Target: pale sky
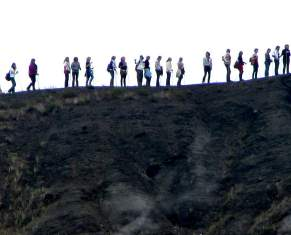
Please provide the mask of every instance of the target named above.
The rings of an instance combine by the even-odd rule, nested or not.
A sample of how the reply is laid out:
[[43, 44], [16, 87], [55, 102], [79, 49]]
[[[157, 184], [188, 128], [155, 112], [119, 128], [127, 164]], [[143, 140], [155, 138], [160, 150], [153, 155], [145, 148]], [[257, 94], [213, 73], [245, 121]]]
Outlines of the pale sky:
[[[152, 69], [158, 55], [164, 56], [162, 63], [165, 68], [165, 60], [171, 55], [175, 70], [178, 59], [181, 55], [184, 59], [186, 73], [182, 84], [194, 84], [201, 83], [203, 72], [202, 61], [206, 51], [210, 51], [213, 61], [212, 82], [225, 82], [225, 68], [221, 59], [226, 49], [230, 48], [233, 61], [236, 60], [239, 50], [244, 50], [244, 59], [248, 62], [254, 48], [258, 46], [260, 63], [259, 76], [264, 76], [264, 53], [269, 46], [273, 51], [277, 44], [283, 47], [285, 43], [290, 43], [291, 36], [289, 24], [291, 1], [287, 0], [198, 0], [110, 0], [0, 0], [0, 22], [2, 35], [0, 47], [0, 86], [6, 92], [10, 85], [4, 78], [12, 63], [16, 62], [20, 74], [16, 78], [17, 84], [16, 91], [25, 89], [30, 81], [27, 73], [30, 59], [35, 58], [39, 68], [40, 79], [39, 83], [41, 88], [64, 87], [63, 61], [66, 56], [70, 56], [71, 62], [74, 56], [78, 56], [83, 69], [79, 79], [80, 85], [85, 85], [84, 70], [85, 57], [91, 56], [95, 69], [95, 79], [93, 84], [97, 86], [109, 85], [110, 77], [106, 69], [112, 55], [116, 55], [118, 63], [122, 55], [126, 56], [130, 71], [127, 81], [128, 85], [136, 85], [136, 75], [134, 69], [134, 61], [141, 53], [145, 56], [150, 55]], [[252, 69], [249, 63], [245, 68], [244, 78], [249, 78]], [[232, 65], [232, 80], [238, 81], [238, 71], [234, 70]], [[177, 80], [173, 75], [171, 83], [176, 84]], [[161, 80], [161, 84], [165, 85], [165, 75]], [[155, 85], [155, 75], [152, 80], [152, 85]], [[274, 70], [272, 65], [270, 70], [272, 75]]]

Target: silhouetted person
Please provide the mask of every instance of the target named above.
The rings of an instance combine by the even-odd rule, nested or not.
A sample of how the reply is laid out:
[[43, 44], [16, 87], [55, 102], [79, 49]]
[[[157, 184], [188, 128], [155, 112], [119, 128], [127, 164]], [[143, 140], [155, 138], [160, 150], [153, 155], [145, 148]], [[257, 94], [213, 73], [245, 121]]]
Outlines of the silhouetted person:
[[285, 47], [282, 52], [283, 60], [283, 73], [284, 75], [286, 71], [288, 75], [289, 73], [290, 57], [290, 52], [288, 43], [287, 45], [286, 43]]
[[145, 65], [144, 62], [144, 58], [141, 54], [139, 61], [138, 62], [135, 60], [136, 67], [135, 68], [137, 75], [137, 81], [138, 87], [141, 87], [143, 82], [143, 73]]
[[243, 60], [243, 52], [241, 51], [240, 50], [239, 55], [237, 61], [237, 67], [239, 71], [239, 80], [242, 81], [243, 81], [243, 77], [244, 69], [243, 69], [245, 64], [246, 64]]
[[64, 66], [65, 82], [65, 88], [69, 87], [68, 86], [69, 78], [71, 71], [70, 63], [69, 58], [70, 57], [66, 57], [64, 61]]
[[146, 86], [149, 87], [150, 87], [152, 75], [150, 68], [150, 56], [147, 56], [145, 61], [144, 64], [144, 75], [146, 79]]
[[160, 87], [160, 77], [163, 76], [163, 67], [161, 65], [161, 61], [162, 57], [160, 56], [158, 56], [157, 61], [155, 63], [155, 69], [157, 77], [156, 83], [156, 87]]
[[273, 53], [272, 57], [274, 58], [275, 70], [275, 76], [278, 76], [279, 74], [280, 56], [281, 58], [280, 53], [279, 49], [280, 51], [280, 46], [276, 46], [276, 47]]
[[225, 65], [227, 73], [226, 75], [226, 79], [227, 83], [231, 82], [230, 75], [231, 75], [231, 71], [230, 67], [231, 65], [231, 60], [230, 49], [228, 49], [227, 48], [226, 53], [222, 58], [223, 61]]
[[170, 86], [170, 82], [172, 73], [173, 72], [172, 63], [172, 58], [169, 57], [166, 62], [166, 71], [167, 77], [166, 82], [166, 86]]
[[117, 57], [113, 56], [112, 55], [110, 63], [108, 64], [107, 71], [110, 73], [111, 77], [110, 83], [110, 87], [114, 87], [114, 81], [116, 69], [116, 61], [115, 63], [116, 58]]
[[11, 66], [11, 68], [9, 72], [10, 80], [12, 84], [12, 86], [8, 91], [8, 93], [15, 93], [16, 82], [15, 79], [16, 74], [18, 73], [16, 64], [14, 62]]
[[212, 59], [210, 57], [210, 53], [208, 52], [206, 52], [206, 55], [203, 60], [204, 72], [204, 74], [202, 82], [203, 84], [205, 81], [205, 79], [208, 73], [208, 83], [210, 83], [211, 74], [212, 66]]
[[80, 62], [79, 64], [78, 57], [75, 57], [72, 64], [71, 63], [72, 75], [72, 79], [73, 79], [72, 83], [72, 87], [79, 87], [79, 83], [78, 80], [79, 76], [79, 72], [81, 69]]
[[271, 58], [270, 54], [271, 50], [270, 48], [268, 49], [267, 50], [265, 54], [265, 77], [269, 77], [269, 70], [270, 66], [273, 61]]
[[126, 87], [126, 79], [128, 71], [128, 68], [125, 57], [121, 57], [121, 61], [120, 61], [119, 65], [121, 80], [121, 87]]
[[181, 85], [181, 83], [185, 73], [184, 62], [183, 64], [183, 59], [184, 58], [180, 57], [177, 65], [178, 69], [177, 70], [176, 76], [178, 79], [177, 86], [180, 87]]
[[254, 53], [250, 59], [251, 64], [253, 67], [252, 79], [257, 79], [258, 70], [259, 66], [258, 59], [258, 51], [257, 47], [254, 51]]
[[29, 76], [31, 80], [31, 82], [27, 88], [28, 92], [32, 86], [33, 91], [35, 91], [35, 87], [36, 77], [38, 74], [38, 68], [35, 62], [35, 59], [31, 59], [31, 62], [29, 66]]
[[91, 59], [91, 57], [88, 57], [86, 60], [86, 74], [85, 72], [86, 80], [86, 87], [91, 86], [92, 86], [92, 82], [94, 78], [93, 69]]

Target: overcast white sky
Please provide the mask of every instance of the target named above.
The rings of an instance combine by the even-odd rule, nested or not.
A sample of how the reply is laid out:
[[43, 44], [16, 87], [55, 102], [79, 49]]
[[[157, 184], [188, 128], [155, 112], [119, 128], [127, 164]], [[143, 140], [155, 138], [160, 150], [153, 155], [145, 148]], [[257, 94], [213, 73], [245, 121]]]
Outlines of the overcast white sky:
[[[116, 55], [119, 61], [120, 56], [126, 56], [130, 69], [128, 80], [128, 85], [136, 85], [136, 76], [134, 72], [134, 59], [138, 58], [140, 54], [152, 56], [152, 67], [157, 56], [162, 55], [164, 64], [167, 57], [173, 57], [175, 70], [178, 57], [184, 57], [186, 73], [183, 84], [201, 83], [203, 73], [202, 60], [206, 50], [210, 50], [213, 61], [213, 71], [212, 82], [225, 82], [225, 68], [220, 58], [227, 48], [231, 48], [233, 60], [237, 58], [238, 51], [243, 49], [246, 62], [256, 46], [260, 49], [260, 66], [259, 75], [263, 77], [264, 69], [263, 59], [265, 51], [269, 47], [273, 50], [277, 44], [282, 46], [287, 43], [291, 44], [290, 21], [291, 0], [207, 0], [121, 0], [0, 0], [0, 27], [2, 34], [0, 48], [0, 85], [5, 92], [11, 85], [3, 79], [10, 67], [12, 62], [17, 62], [19, 73], [17, 80], [17, 90], [25, 89], [30, 81], [27, 74], [30, 59], [35, 57], [39, 68], [41, 88], [47, 88], [62, 87], [64, 83], [63, 62], [65, 56], [78, 56], [83, 68], [86, 56], [91, 56], [95, 67], [95, 86], [109, 85], [109, 74], [105, 71], [111, 55]], [[79, 79], [82, 86], [85, 82], [84, 68]], [[246, 68], [245, 79], [249, 76], [252, 68], [249, 64]], [[238, 80], [238, 72], [233, 69], [232, 80]], [[165, 84], [165, 78], [162, 78], [162, 84]], [[175, 76], [171, 82], [176, 83]], [[273, 65], [270, 72], [273, 74]]]

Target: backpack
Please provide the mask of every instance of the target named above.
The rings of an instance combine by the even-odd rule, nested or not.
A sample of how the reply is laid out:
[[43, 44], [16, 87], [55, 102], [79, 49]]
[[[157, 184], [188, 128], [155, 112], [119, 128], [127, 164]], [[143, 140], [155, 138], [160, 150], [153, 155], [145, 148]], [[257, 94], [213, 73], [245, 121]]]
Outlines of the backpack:
[[235, 70], [236, 69], [239, 69], [239, 62], [237, 60], [234, 65]]
[[7, 81], [11, 81], [10, 72], [8, 72], [5, 76], [5, 78]]

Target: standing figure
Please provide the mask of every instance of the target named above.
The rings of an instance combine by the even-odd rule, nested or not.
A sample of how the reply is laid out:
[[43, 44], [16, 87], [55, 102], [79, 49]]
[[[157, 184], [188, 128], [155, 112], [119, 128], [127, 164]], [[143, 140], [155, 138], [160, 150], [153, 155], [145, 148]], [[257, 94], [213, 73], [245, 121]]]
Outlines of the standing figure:
[[160, 87], [160, 76], [163, 76], [163, 66], [162, 68], [161, 63], [162, 57], [160, 56], [158, 56], [157, 61], [155, 63], [155, 69], [157, 77], [156, 83], [156, 87]]
[[282, 52], [281, 56], [283, 56], [283, 73], [284, 75], [286, 71], [288, 75], [289, 73], [290, 57], [290, 52], [288, 43], [287, 45], [286, 43], [285, 47]]
[[9, 77], [12, 84], [11, 88], [8, 91], [8, 93], [15, 93], [16, 82], [15, 79], [16, 74], [18, 74], [17, 67], [15, 63], [14, 62], [11, 66], [9, 73]]
[[170, 84], [171, 76], [173, 71], [172, 64], [172, 59], [173, 58], [169, 57], [166, 62], [166, 71], [167, 77], [166, 82], [166, 86], [170, 86]]
[[66, 57], [64, 61], [64, 66], [65, 82], [65, 88], [69, 87], [68, 86], [69, 78], [71, 71], [70, 63], [69, 58], [70, 57]]
[[91, 59], [91, 57], [87, 57], [86, 62], [86, 71], [85, 75], [86, 79], [86, 87], [91, 86], [92, 86], [92, 82], [94, 78], [93, 69]]
[[35, 87], [36, 77], [38, 74], [38, 68], [35, 62], [35, 59], [31, 59], [31, 62], [29, 66], [29, 76], [31, 80], [31, 82], [27, 88], [27, 91], [29, 91], [32, 86], [33, 91], [35, 91]]
[[210, 57], [210, 53], [208, 52], [206, 52], [206, 55], [204, 59], [203, 58], [204, 74], [202, 82], [203, 84], [205, 81], [205, 79], [208, 73], [208, 83], [210, 83], [211, 72], [212, 68], [212, 59]]
[[258, 49], [256, 49], [258, 48], [254, 49], [254, 53], [250, 59], [251, 64], [253, 67], [252, 79], [257, 79], [258, 70], [259, 66], [258, 59]]
[[267, 50], [265, 54], [265, 77], [269, 77], [269, 72], [270, 64], [273, 62], [270, 55], [271, 50], [270, 48], [268, 49]]
[[137, 75], [137, 81], [138, 87], [142, 87], [143, 79], [143, 73], [145, 65], [144, 62], [144, 58], [141, 54], [139, 61], [138, 62], [135, 60], [136, 67], [135, 68]]
[[150, 68], [150, 56], [147, 56], [145, 61], [144, 64], [144, 75], [146, 79], [146, 86], [149, 87], [150, 87], [152, 75]]
[[280, 56], [281, 58], [280, 53], [279, 49], [280, 51], [280, 46], [276, 46], [276, 47], [273, 53], [272, 57], [274, 58], [275, 70], [275, 76], [278, 76], [279, 74]]
[[181, 83], [185, 73], [184, 62], [183, 64], [183, 59], [184, 58], [180, 57], [177, 65], [178, 69], [177, 70], [176, 76], [178, 79], [177, 86], [180, 87], [181, 85]]
[[128, 71], [128, 68], [127, 63], [125, 57], [121, 57], [121, 61], [120, 61], [119, 65], [121, 80], [121, 87], [126, 87], [126, 79]]
[[110, 83], [110, 87], [114, 87], [114, 81], [116, 69], [116, 61], [115, 63], [116, 58], [117, 57], [113, 56], [112, 55], [111, 60], [107, 67], [107, 71], [110, 73], [111, 77]]
[[226, 79], [227, 83], [231, 82], [230, 75], [231, 75], [231, 71], [230, 67], [231, 65], [231, 60], [230, 49], [228, 49], [227, 48], [226, 53], [222, 58], [223, 61], [225, 65], [227, 73], [226, 75]]
[[243, 60], [243, 52], [241, 51], [240, 50], [239, 55], [236, 63], [237, 65], [237, 67], [239, 71], [239, 80], [242, 81], [243, 81], [243, 77], [244, 69], [243, 69], [245, 64], [246, 64]]
[[72, 87], [79, 87], [79, 83], [78, 80], [79, 76], [79, 72], [81, 69], [80, 62], [79, 64], [78, 57], [74, 57], [73, 63], [71, 64], [72, 74], [72, 79], [73, 79], [72, 83]]

